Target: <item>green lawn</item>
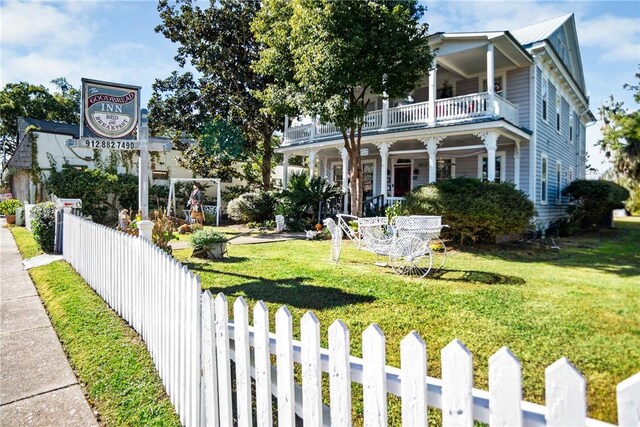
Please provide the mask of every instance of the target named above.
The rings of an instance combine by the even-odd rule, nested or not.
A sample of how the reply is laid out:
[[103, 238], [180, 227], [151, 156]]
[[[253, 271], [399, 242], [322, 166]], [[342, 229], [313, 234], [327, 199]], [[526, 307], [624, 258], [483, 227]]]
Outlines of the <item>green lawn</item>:
[[[351, 331], [353, 354], [360, 355], [361, 333], [371, 323], [378, 323], [386, 335], [388, 364], [399, 366], [399, 341], [411, 331], [416, 329], [428, 344], [429, 375], [440, 377], [440, 350], [452, 340], [458, 337], [474, 355], [475, 387], [487, 389], [488, 357], [503, 346], [508, 346], [522, 362], [525, 400], [544, 404], [544, 368], [563, 356], [568, 357], [586, 377], [588, 390], [589, 416], [611, 422], [616, 421], [615, 386], [640, 370], [640, 217], [618, 221], [618, 228], [590, 234], [583, 238], [562, 239], [560, 252], [498, 248], [465, 248], [454, 251], [442, 275], [421, 280], [398, 277], [390, 269], [373, 265], [377, 258], [346, 243], [338, 265], [329, 262], [330, 241], [294, 241], [229, 247], [229, 258], [217, 263], [190, 258], [191, 249], [177, 250], [173, 254], [201, 276], [203, 289], [226, 293], [231, 305], [237, 296], [244, 296], [251, 304], [261, 299], [270, 307], [272, 318], [279, 305], [287, 304], [297, 323], [306, 311], [313, 310], [321, 322], [323, 346], [327, 346], [327, 328], [335, 319], [342, 319]], [[391, 408], [390, 423], [397, 423], [397, 410]]]

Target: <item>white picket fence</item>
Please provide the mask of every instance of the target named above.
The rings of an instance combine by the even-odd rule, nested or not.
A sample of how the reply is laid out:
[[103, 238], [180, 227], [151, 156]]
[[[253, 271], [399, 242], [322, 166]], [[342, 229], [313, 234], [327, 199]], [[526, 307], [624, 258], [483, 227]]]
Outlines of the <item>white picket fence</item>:
[[[351, 356], [349, 330], [341, 321], [335, 321], [328, 329], [328, 350], [320, 347], [320, 323], [311, 311], [301, 318], [301, 340], [293, 340], [293, 317], [284, 305], [275, 313], [275, 333], [270, 332], [268, 308], [260, 301], [253, 307], [253, 326], [249, 324], [249, 308], [241, 296], [233, 304], [233, 322], [229, 318], [227, 299], [222, 293], [213, 298], [209, 291], [201, 293], [199, 280], [173, 259], [160, 252], [147, 242], [71, 216], [65, 215], [64, 256], [97, 292], [141, 334], [148, 347], [169, 395], [184, 425], [190, 426], [273, 425], [274, 416], [279, 426], [293, 426], [298, 415], [306, 426], [334, 425], [349, 427], [352, 423], [352, 383], [363, 384], [364, 425], [385, 427], [388, 423], [387, 395], [392, 394], [401, 397], [402, 426], [427, 425], [427, 407], [441, 409], [443, 426], [472, 426], [475, 420], [494, 426], [604, 426], [611, 425], [586, 417], [586, 384], [584, 378], [565, 357], [545, 369], [545, 406], [522, 401], [521, 370], [519, 362], [506, 347], [501, 349], [489, 359], [489, 392], [473, 388], [473, 365], [471, 353], [456, 339], [442, 350], [442, 379], [427, 377], [426, 345], [417, 333], [411, 332], [400, 344], [401, 368], [387, 367], [385, 337], [377, 325], [370, 325], [362, 335], [362, 358]], [[640, 376], [639, 372], [617, 386], [619, 426], [640, 426]], [[329, 395], [323, 398], [322, 373], [329, 375]], [[294, 381], [294, 366], [301, 364], [301, 385]], [[231, 361], [235, 362], [235, 376], [231, 376]], [[272, 354], [276, 360], [275, 367], [271, 362]], [[272, 395], [278, 404], [272, 405]]]

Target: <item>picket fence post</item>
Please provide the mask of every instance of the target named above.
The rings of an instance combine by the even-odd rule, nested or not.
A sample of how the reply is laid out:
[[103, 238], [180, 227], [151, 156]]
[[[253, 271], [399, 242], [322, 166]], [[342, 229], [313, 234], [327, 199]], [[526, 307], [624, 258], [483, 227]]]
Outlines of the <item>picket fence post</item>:
[[563, 427], [584, 426], [586, 417], [586, 383], [583, 377], [569, 361], [567, 358], [562, 358], [557, 361], [545, 369], [545, 397], [547, 409], [547, 425], [550, 427]]
[[268, 310], [263, 301], [259, 301], [254, 307], [253, 317], [254, 321], [254, 343], [255, 365], [256, 399], [256, 420], [258, 426], [272, 426], [271, 373], [270, 351], [269, 344], [269, 315]]
[[459, 340], [455, 339], [442, 350], [442, 414], [443, 426], [448, 427], [469, 427], [473, 426], [473, 405], [472, 398], [473, 372], [472, 357], [470, 352]]
[[386, 366], [385, 337], [377, 324], [372, 324], [362, 333], [363, 376], [364, 423], [368, 426], [378, 426], [382, 427], [387, 425], [387, 397], [385, 364]]
[[303, 410], [303, 418], [305, 422], [305, 426], [322, 426], [322, 407], [320, 353], [320, 326], [319, 321], [313, 312], [308, 312], [301, 318], [301, 338], [302, 352], [301, 356], [302, 366]]
[[249, 326], [248, 307], [243, 297], [239, 296], [234, 303], [234, 330], [235, 352], [236, 392], [238, 425], [252, 425], [251, 380], [250, 372], [251, 366], [249, 342]]
[[633, 376], [625, 380], [618, 384], [617, 389], [618, 424], [625, 427], [640, 426], [640, 373], [638, 373]]
[[518, 427], [522, 425], [522, 412], [520, 406], [522, 399], [522, 394], [521, 385], [522, 379], [520, 363], [516, 357], [511, 353], [507, 347], [503, 347], [489, 358], [489, 388], [491, 396], [490, 403], [490, 426], [509, 426]]
[[403, 427], [409, 427], [423, 425], [427, 419], [427, 401], [425, 380], [427, 373], [427, 360], [426, 345], [420, 336], [416, 331], [413, 331], [401, 341], [401, 358], [402, 380], [401, 384], [402, 404], [402, 423]]
[[350, 354], [350, 346], [349, 331], [345, 324], [340, 320], [336, 320], [329, 328], [329, 350], [330, 354], [329, 361], [330, 388], [331, 416], [331, 425], [348, 426], [352, 426], [351, 413], [351, 385]]
[[219, 405], [220, 423], [220, 427], [231, 427], [233, 422], [233, 418], [231, 398], [231, 384], [230, 361], [229, 337], [228, 328], [228, 303], [224, 294], [220, 293], [215, 297], [215, 324], [218, 376]]
[[292, 316], [286, 306], [282, 306], [277, 310], [275, 319], [276, 327], [276, 346], [278, 406], [278, 424], [283, 426], [288, 425], [295, 425], [295, 410], [294, 377], [293, 342], [292, 329]]

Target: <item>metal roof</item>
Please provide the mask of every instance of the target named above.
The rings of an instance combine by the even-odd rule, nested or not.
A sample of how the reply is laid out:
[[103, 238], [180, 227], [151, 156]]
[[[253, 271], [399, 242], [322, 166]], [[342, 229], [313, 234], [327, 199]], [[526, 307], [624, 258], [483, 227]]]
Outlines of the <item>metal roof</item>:
[[569, 19], [571, 18], [573, 14], [568, 14], [553, 18], [537, 23], [515, 30], [511, 31], [511, 33], [521, 45], [526, 46], [538, 41], [541, 41], [546, 39]]

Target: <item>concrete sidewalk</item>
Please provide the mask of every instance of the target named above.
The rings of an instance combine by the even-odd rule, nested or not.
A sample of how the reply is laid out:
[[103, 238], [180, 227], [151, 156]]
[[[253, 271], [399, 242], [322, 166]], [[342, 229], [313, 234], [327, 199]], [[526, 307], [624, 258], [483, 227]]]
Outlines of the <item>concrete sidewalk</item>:
[[98, 426], [97, 421], [67, 360], [61, 345], [28, 273], [23, 270], [22, 259], [10, 231], [3, 227], [5, 221], [1, 218], [0, 223], [0, 426]]

